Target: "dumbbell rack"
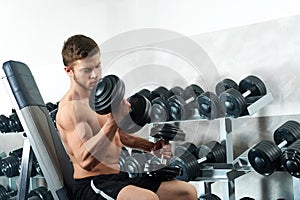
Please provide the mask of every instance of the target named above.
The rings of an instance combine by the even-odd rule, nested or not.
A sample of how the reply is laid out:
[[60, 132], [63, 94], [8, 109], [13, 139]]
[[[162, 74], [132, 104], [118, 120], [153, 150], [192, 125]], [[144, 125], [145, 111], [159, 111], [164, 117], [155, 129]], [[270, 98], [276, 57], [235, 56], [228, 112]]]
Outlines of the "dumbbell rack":
[[[196, 186], [200, 183], [204, 184], [204, 189], [205, 193], [210, 193], [212, 190], [212, 184], [216, 182], [221, 181], [227, 183], [223, 195], [221, 199], [236, 200], [235, 189], [235, 180], [240, 177], [250, 172], [255, 172], [252, 168], [248, 161], [247, 152], [249, 151], [246, 151], [234, 159], [233, 152], [233, 140], [232, 119], [225, 117], [223, 118], [219, 118], [214, 120], [219, 120], [220, 130], [220, 140], [222, 144], [226, 147], [226, 163], [210, 163], [202, 164], [201, 172], [202, 176], [197, 178], [193, 181], [190, 182]], [[271, 93], [268, 93], [255, 102], [247, 107], [247, 110], [250, 116], [243, 116], [246, 117], [252, 117], [262, 109], [273, 101], [273, 97]], [[299, 191], [300, 180], [293, 177], [294, 199], [300, 199], [299, 194], [295, 191]], [[156, 122], [160, 124], [163, 123], [176, 123], [173, 121], [166, 122]], [[198, 119], [192, 119], [194, 120], [200, 121], [205, 119], [200, 118]], [[151, 130], [151, 127], [155, 124], [151, 124], [149, 130]]]

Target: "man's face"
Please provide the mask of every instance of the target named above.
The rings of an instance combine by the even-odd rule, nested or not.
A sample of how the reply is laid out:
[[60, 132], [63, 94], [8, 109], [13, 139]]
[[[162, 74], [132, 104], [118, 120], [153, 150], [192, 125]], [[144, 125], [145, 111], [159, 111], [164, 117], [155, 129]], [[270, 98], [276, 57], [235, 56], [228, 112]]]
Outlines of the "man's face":
[[72, 69], [73, 74], [73, 78], [74, 82], [85, 89], [90, 90], [93, 88], [101, 77], [101, 67], [100, 54], [98, 53], [93, 56], [85, 58], [86, 59], [79, 60], [72, 64], [73, 66], [73, 71]]

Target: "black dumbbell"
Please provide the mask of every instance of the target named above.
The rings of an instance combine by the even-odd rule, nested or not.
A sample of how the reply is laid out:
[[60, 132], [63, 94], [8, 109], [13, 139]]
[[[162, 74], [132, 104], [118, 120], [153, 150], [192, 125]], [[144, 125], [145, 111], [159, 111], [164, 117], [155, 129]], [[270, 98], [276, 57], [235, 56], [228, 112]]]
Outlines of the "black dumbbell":
[[194, 143], [190, 142], [185, 142], [185, 143], [176, 147], [174, 152], [174, 156], [179, 156], [183, 154], [187, 151], [191, 153], [196, 157], [197, 157], [197, 147]]
[[199, 86], [195, 84], [191, 84], [185, 88], [182, 95], [174, 95], [167, 99], [170, 117], [170, 121], [183, 120], [188, 119], [193, 113], [192, 111], [197, 108], [196, 100], [198, 96], [202, 94], [204, 92], [202, 88]]
[[189, 181], [193, 180], [201, 175], [201, 164], [204, 163], [222, 163], [226, 161], [226, 151], [224, 147], [219, 142], [215, 141], [212, 141], [204, 145], [200, 145], [197, 150], [198, 154], [198, 158], [196, 157], [191, 153], [187, 151], [183, 154], [180, 156], [176, 156], [172, 158], [171, 158], [170, 162], [169, 162], [171, 166], [176, 166], [180, 168], [181, 169], [181, 173], [177, 178], [177, 179], [185, 181]]
[[2, 172], [1, 167], [2, 159], [6, 157], [6, 153], [5, 152], [1, 152], [0, 155], [0, 177], [6, 175]]
[[10, 132], [9, 123], [9, 118], [4, 115], [0, 115], [0, 132], [5, 133], [6, 133]]
[[245, 111], [247, 107], [247, 103], [246, 98], [255, 96], [260, 97], [261, 97], [267, 93], [266, 87], [264, 83], [261, 79], [256, 76], [252, 75], [247, 76], [247, 77], [240, 81], [239, 86], [239, 91], [233, 88], [231, 88], [225, 91], [219, 95], [219, 99], [221, 107], [221, 108], [226, 115], [226, 116], [233, 117], [238, 117], [242, 115]]
[[22, 153], [23, 149], [21, 148], [14, 150], [10, 152], [8, 156], [2, 159], [1, 164], [1, 170], [3, 174], [5, 174], [6, 177], [14, 177], [19, 175], [20, 174], [19, 169], [21, 163]]
[[295, 141], [295, 142], [285, 149], [281, 157], [281, 162], [284, 167], [291, 175], [295, 177], [300, 178], [300, 139], [299, 139]]
[[158, 97], [157, 97], [151, 101], [152, 106], [151, 115], [151, 121], [154, 122], [163, 122], [171, 120], [170, 109], [168, 99], [173, 96], [182, 96], [185, 90], [178, 86], [175, 86], [166, 92], [162, 95]]
[[251, 165], [256, 172], [265, 176], [269, 176], [277, 169], [281, 166], [281, 162], [280, 158], [282, 154], [282, 148], [290, 146], [293, 143], [300, 138], [300, 123], [291, 120], [286, 122], [276, 129], [273, 136], [275, 143], [268, 141], [261, 141], [248, 151], [248, 159]]
[[169, 91], [166, 87], [162, 86], [160, 86], [150, 92], [149, 90], [149, 95], [146, 97], [150, 100], [148, 101], [151, 101], [156, 98], [159, 97], [163, 96]]
[[208, 194], [204, 194], [200, 196], [199, 196], [198, 200], [221, 200], [217, 195], [210, 193], [206, 193]]
[[199, 112], [200, 116], [206, 119], [211, 120], [215, 119], [222, 116], [223, 114], [223, 112], [221, 110], [219, 100], [217, 96], [212, 92], [209, 91], [205, 92], [199, 96], [197, 98]]
[[55, 104], [51, 102], [48, 102], [45, 104], [48, 111], [50, 112], [58, 108], [58, 104]]
[[[124, 97], [125, 91], [125, 85], [123, 81], [114, 75], [109, 75], [102, 78], [92, 90], [91, 95], [89, 99], [89, 104], [92, 109], [99, 114], [107, 114], [111, 112], [114, 114], [117, 114], [119, 109], [120, 104]], [[128, 133], [133, 133], [139, 130], [146, 124], [150, 122], [151, 103], [148, 99], [143, 96], [138, 94], [134, 94], [127, 99], [131, 105], [129, 113], [121, 121], [117, 121], [119, 127]]]
[[145, 170], [145, 166], [148, 161], [149, 156], [148, 153], [137, 150], [135, 150], [131, 152], [131, 155], [126, 157], [125, 160], [125, 166], [126, 170], [129, 175], [130, 178], [141, 176], [146, 173]]
[[34, 189], [29, 192], [27, 200], [52, 200], [54, 199], [52, 195], [50, 190], [48, 190], [48, 188], [43, 186], [39, 186], [41, 187], [38, 187]]
[[218, 96], [225, 91], [231, 88], [233, 88], [239, 91], [239, 87], [237, 83], [233, 80], [229, 78], [226, 78], [216, 84], [215, 89], [216, 95]]
[[[156, 125], [152, 127], [150, 132], [150, 136], [155, 138], [158, 140], [163, 140], [165, 144], [167, 144], [171, 141], [177, 141], [177, 142], [181, 141], [185, 141], [185, 134], [180, 128], [180, 127], [174, 124], [156, 124]], [[165, 160], [162, 156], [161, 158], [161, 162], [162, 164], [166, 164], [167, 160]]]
[[57, 108], [49, 112], [50, 117], [53, 122], [56, 128], [56, 117], [58, 110]]
[[9, 117], [8, 119], [9, 121], [8, 126], [10, 130], [10, 132], [22, 132], [23, 130], [23, 128], [18, 116], [15, 110], [13, 109], [12, 108], [12, 113]]
[[17, 191], [9, 191], [2, 185], [0, 185], [0, 200], [7, 200], [11, 198], [16, 196], [17, 195]]
[[129, 153], [127, 149], [128, 148], [122, 147], [121, 154], [120, 152], [118, 163], [120, 171], [125, 171], [126, 169], [125, 160], [129, 155]]

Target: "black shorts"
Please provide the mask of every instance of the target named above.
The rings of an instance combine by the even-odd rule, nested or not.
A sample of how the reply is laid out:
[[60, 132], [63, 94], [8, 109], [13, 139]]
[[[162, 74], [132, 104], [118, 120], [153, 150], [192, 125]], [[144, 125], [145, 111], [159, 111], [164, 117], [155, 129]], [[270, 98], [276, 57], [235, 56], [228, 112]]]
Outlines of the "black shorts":
[[81, 199], [98, 200], [112, 200], [116, 199], [119, 192], [125, 187], [129, 185], [133, 185], [139, 187], [150, 190], [156, 193], [162, 181], [159, 179], [149, 176], [145, 174], [140, 177], [134, 178], [129, 178], [128, 173], [120, 172], [119, 174], [101, 175], [95, 177], [91, 177], [80, 179], [75, 179], [73, 190], [74, 199], [83, 200]]

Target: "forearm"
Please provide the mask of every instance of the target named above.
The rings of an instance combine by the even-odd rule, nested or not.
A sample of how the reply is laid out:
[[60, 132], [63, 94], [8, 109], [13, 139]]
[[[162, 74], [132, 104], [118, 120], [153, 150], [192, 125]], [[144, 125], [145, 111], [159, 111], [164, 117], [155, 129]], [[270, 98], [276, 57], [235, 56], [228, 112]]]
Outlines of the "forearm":
[[130, 148], [133, 148], [142, 150], [147, 151], [149, 152], [153, 150], [155, 144], [154, 143], [149, 141], [146, 139], [130, 134], [125, 133], [121, 131], [119, 131], [119, 136], [120, 134], [122, 144]]

